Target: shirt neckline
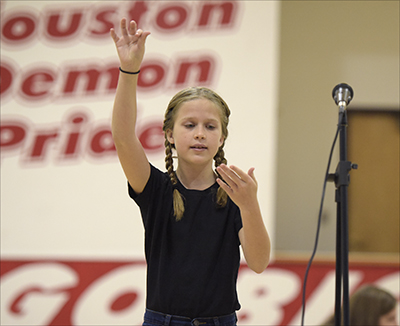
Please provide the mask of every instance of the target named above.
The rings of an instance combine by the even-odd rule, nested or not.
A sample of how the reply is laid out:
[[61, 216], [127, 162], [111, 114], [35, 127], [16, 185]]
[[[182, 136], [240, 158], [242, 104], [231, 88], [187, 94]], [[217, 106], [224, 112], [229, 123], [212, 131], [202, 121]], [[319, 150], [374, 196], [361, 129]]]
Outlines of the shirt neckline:
[[180, 178], [177, 178], [178, 182], [179, 188], [181, 188], [186, 191], [189, 192], [196, 193], [194, 192], [205, 194], [207, 193], [214, 188], [215, 188], [219, 185], [218, 184], [216, 181], [212, 185], [207, 188], [203, 190], [193, 189], [187, 188], [183, 185], [179, 179]]

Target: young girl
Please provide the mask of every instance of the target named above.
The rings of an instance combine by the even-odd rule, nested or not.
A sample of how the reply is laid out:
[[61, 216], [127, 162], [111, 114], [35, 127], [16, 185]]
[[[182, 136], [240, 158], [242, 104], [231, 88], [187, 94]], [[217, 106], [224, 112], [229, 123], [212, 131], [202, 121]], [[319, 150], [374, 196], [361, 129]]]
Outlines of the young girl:
[[[126, 19], [121, 19], [121, 38], [111, 29], [110, 33], [115, 43], [120, 61], [120, 76], [115, 98], [112, 120], [112, 132], [119, 159], [128, 181], [129, 194], [140, 207], [145, 231], [145, 253], [147, 265], [147, 288], [146, 309], [143, 325], [227, 325], [236, 325], [236, 310], [240, 309], [236, 289], [237, 278], [240, 262], [239, 248], [241, 244], [248, 267], [260, 274], [267, 267], [270, 257], [270, 240], [262, 218], [257, 198], [257, 185], [253, 167], [246, 173], [234, 166], [227, 167], [223, 149], [228, 132], [227, 128], [230, 111], [223, 99], [210, 89], [199, 87], [185, 89], [174, 96], [166, 110], [164, 124], [167, 172], [162, 172], [149, 163], [135, 132], [137, 110], [136, 91], [139, 69], [144, 56], [146, 39], [150, 33], [138, 29], [134, 21], [127, 23]], [[177, 155], [177, 167], [174, 171], [172, 153]], [[216, 172], [212, 169], [215, 160]]]

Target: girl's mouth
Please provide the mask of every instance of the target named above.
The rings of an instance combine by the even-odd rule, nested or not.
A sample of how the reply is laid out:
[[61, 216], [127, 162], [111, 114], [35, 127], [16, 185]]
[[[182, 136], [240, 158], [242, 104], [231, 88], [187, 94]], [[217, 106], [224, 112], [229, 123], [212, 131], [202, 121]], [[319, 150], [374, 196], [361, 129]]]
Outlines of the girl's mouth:
[[200, 144], [197, 144], [190, 147], [191, 149], [200, 150], [204, 150], [208, 148], [204, 145]]

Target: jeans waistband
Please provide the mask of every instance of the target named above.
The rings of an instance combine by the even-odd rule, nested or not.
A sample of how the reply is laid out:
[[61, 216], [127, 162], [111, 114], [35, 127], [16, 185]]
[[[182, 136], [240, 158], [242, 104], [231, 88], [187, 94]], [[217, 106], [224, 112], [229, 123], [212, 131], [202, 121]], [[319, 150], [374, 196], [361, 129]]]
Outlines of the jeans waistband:
[[174, 315], [170, 315], [146, 309], [145, 316], [145, 322], [152, 322], [156, 324], [156, 325], [173, 326], [177, 325], [182, 326], [231, 326], [235, 326], [237, 321], [236, 312], [225, 316], [207, 317], [201, 317], [192, 319], [188, 317]]

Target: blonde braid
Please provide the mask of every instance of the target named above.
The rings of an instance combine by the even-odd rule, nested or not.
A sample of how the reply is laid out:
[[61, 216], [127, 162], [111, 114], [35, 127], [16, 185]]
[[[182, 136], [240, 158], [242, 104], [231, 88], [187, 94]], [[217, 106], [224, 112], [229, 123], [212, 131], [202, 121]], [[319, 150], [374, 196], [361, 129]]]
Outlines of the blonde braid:
[[[218, 187], [217, 196], [217, 206], [221, 208], [226, 206], [228, 198], [228, 196], [226, 192], [220, 187]], [[216, 168], [221, 164], [227, 164], [227, 162], [223, 148], [225, 141], [219, 149], [217, 153], [214, 157], [215, 163], [215, 168]], [[219, 178], [222, 179], [218, 172], [216, 172]]]
[[165, 155], [166, 153], [165, 162], [166, 168], [169, 176], [173, 185], [177, 184], [177, 179], [175, 173], [173, 169], [172, 145], [170, 143], [166, 138], [165, 140]]
[[[166, 137], [165, 144], [165, 155], [166, 153], [165, 162], [167, 171], [173, 185], [176, 185], [178, 181], [177, 178], [176, 174], [173, 168], [172, 146]], [[183, 216], [185, 208], [183, 198], [179, 191], [175, 188], [173, 192], [173, 199], [174, 215], [177, 221], [181, 220]]]

